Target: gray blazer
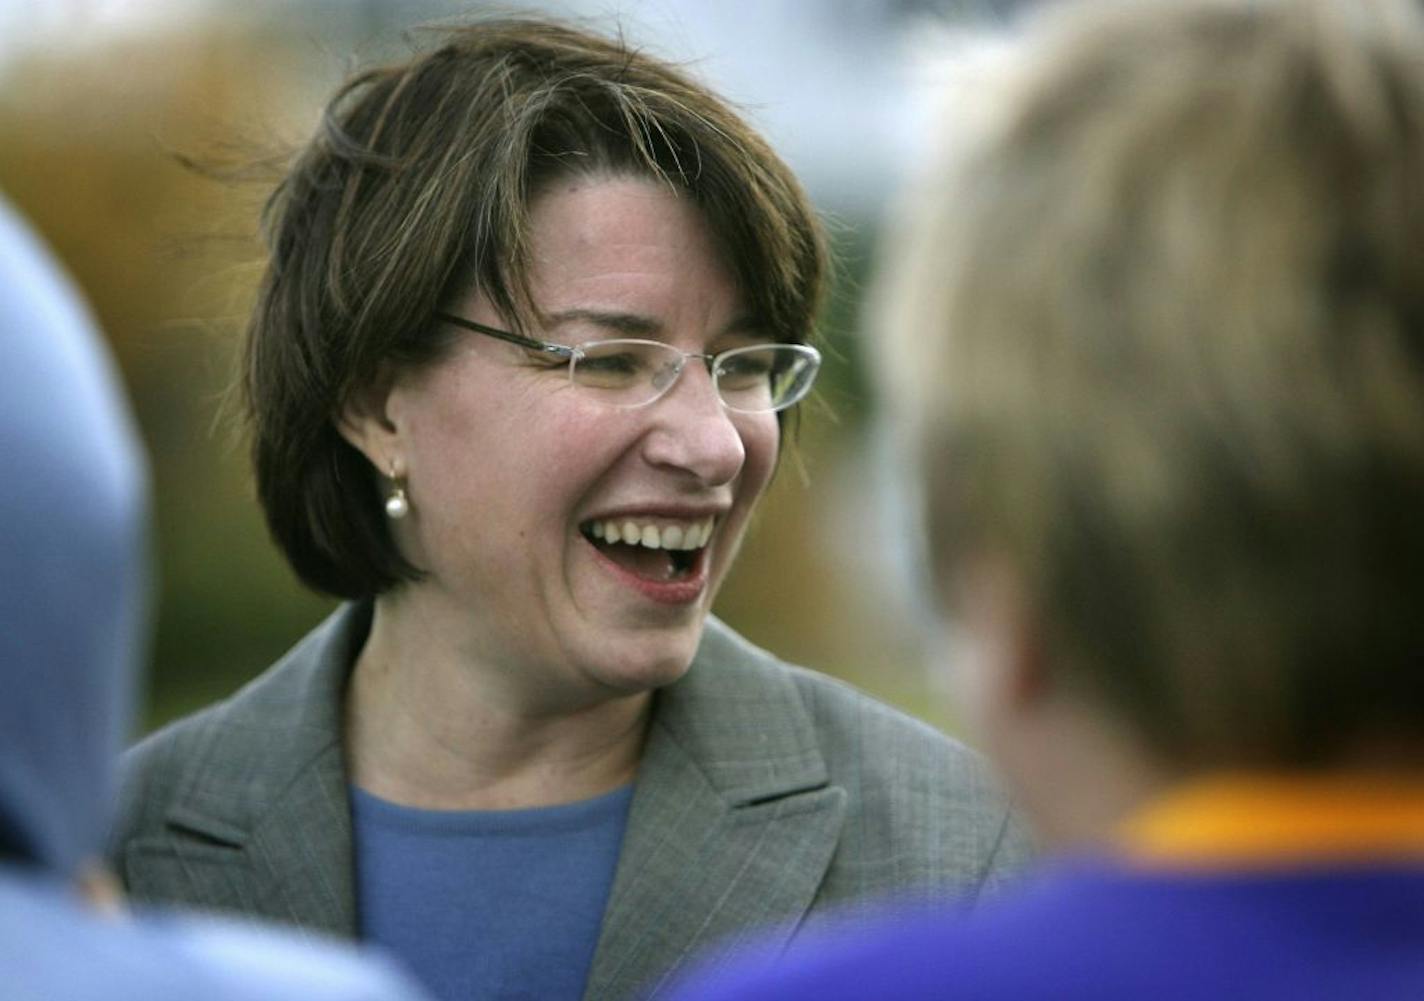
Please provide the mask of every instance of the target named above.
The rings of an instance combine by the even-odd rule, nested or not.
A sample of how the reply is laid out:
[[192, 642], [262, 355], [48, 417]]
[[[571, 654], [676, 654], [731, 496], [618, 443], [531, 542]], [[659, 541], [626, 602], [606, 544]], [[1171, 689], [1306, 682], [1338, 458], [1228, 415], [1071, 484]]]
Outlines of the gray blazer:
[[[702, 949], [754, 940], [780, 947], [853, 905], [890, 894], [974, 896], [1020, 866], [1028, 847], [975, 755], [938, 733], [834, 680], [781, 662], [712, 619], [686, 677], [658, 692], [617, 871], [585, 995], [589, 1001], [653, 996]], [[127, 753], [119, 819], [110, 847], [115, 865], [133, 897], [255, 915], [349, 938], [359, 933], [351, 821], [341, 739], [341, 707], [345, 680], [369, 625], [370, 607], [348, 604], [305, 638], [274, 667], [229, 699], [157, 732]]]

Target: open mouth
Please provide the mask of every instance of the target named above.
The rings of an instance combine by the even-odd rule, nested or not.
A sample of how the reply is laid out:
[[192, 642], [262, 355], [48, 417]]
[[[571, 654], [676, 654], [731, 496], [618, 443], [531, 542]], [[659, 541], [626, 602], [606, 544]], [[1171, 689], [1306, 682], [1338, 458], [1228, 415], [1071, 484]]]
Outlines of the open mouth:
[[579, 527], [583, 536], [610, 560], [634, 575], [652, 581], [675, 581], [687, 579], [700, 569], [707, 543], [715, 526], [714, 517], [696, 521], [655, 520], [621, 518], [586, 522]]

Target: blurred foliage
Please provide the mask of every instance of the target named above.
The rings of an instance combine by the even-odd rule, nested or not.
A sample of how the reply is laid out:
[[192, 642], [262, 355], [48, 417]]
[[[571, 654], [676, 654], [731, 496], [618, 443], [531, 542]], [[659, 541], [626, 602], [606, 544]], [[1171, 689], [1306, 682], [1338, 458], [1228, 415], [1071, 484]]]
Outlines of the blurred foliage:
[[[299, 141], [315, 126], [322, 99], [345, 69], [302, 31], [217, 24], [116, 43], [104, 50], [34, 55], [7, 67], [0, 91], [0, 186], [46, 237], [81, 284], [118, 357], [154, 464], [158, 609], [146, 728], [228, 693], [271, 663], [331, 606], [300, 589], [271, 546], [254, 500], [242, 445], [224, 404], [247, 304], [261, 266], [255, 220], [268, 183], [216, 180], [184, 166], [181, 153], [213, 164], [251, 162]], [[842, 224], [836, 236], [843, 277], [825, 325], [828, 362], [823, 384], [802, 422], [799, 454], [786, 460], [719, 601], [718, 612], [754, 639], [785, 657], [832, 672], [942, 724], [901, 623], [883, 613], [871, 576], [844, 543], [862, 528], [835, 495], [864, 485], [862, 428], [870, 407], [855, 335], [858, 289], [866, 277], [869, 241], [860, 228]]]

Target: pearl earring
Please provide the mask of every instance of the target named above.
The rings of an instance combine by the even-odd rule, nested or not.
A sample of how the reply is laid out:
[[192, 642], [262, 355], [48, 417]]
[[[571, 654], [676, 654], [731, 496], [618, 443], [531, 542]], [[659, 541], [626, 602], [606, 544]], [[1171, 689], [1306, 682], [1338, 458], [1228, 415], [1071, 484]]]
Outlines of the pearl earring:
[[384, 506], [387, 517], [393, 520], [402, 519], [409, 513], [410, 507], [403, 480], [399, 474], [397, 464], [392, 461], [390, 477], [392, 484], [390, 492], [386, 498]]

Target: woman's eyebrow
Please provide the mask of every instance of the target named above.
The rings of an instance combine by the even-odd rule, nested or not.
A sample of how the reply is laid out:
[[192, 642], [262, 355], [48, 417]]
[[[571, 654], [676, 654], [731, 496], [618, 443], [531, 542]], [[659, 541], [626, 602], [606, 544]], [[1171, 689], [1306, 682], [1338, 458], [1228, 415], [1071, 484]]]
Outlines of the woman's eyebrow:
[[[566, 323], [579, 322], [589, 323], [624, 336], [654, 337], [663, 332], [664, 326], [661, 321], [644, 315], [617, 311], [581, 308], [576, 308], [544, 315], [544, 324], [550, 331]], [[750, 314], [744, 314], [734, 319], [720, 332], [718, 336], [743, 336], [760, 340], [773, 340], [772, 336], [766, 329], [760, 318]]]
[[662, 331], [662, 325], [659, 321], [643, 315], [622, 312], [591, 309], [570, 309], [546, 315], [545, 322], [549, 328], [556, 328], [567, 323], [580, 321], [602, 327], [623, 335], [649, 337]]

